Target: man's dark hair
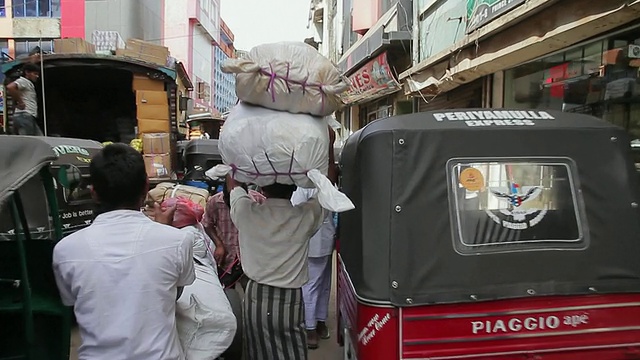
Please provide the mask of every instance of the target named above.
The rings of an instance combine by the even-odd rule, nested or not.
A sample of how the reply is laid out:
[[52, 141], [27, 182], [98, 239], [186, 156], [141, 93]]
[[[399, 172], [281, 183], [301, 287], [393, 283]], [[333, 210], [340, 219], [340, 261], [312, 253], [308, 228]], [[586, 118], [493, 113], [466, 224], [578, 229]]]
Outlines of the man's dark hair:
[[22, 69], [23, 73], [31, 72], [35, 72], [40, 73], [40, 67], [32, 63], [27, 63], [25, 64], [24, 64]]
[[291, 199], [292, 196], [296, 189], [296, 185], [288, 185], [277, 183], [264, 187], [262, 187], [262, 191], [267, 198], [287, 199]]
[[130, 146], [123, 144], [110, 144], [102, 149], [99, 153], [94, 156], [90, 164], [90, 175], [93, 188], [104, 211], [109, 211], [128, 208], [133, 209], [139, 206], [142, 198], [145, 194], [147, 183], [147, 177], [144, 160], [141, 154]]

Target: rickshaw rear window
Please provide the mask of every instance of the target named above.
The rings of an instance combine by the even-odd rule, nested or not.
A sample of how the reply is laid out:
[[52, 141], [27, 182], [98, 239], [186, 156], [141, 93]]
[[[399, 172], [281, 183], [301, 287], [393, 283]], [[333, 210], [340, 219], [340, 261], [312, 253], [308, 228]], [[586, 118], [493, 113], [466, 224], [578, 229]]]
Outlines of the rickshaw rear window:
[[577, 173], [572, 162], [567, 158], [521, 159], [452, 159], [448, 163], [449, 187], [454, 245], [457, 252], [464, 255], [518, 251], [545, 250], [580, 250], [588, 247], [581, 197], [577, 190]]

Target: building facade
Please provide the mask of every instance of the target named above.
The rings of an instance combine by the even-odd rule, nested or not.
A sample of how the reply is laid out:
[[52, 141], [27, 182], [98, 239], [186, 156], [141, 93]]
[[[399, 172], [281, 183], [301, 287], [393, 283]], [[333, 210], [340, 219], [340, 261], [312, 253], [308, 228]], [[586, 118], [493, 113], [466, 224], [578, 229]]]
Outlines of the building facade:
[[[412, 66], [412, 35], [413, 12], [412, 1], [408, 0], [391, 1], [387, 0], [340, 0], [336, 7], [335, 18], [345, 19], [336, 29], [336, 53], [340, 55], [337, 62], [338, 67], [349, 79], [352, 88], [342, 97], [347, 106], [336, 115], [347, 135], [373, 121], [380, 118], [413, 112], [413, 100], [403, 93], [397, 75]], [[347, 16], [350, 10], [352, 16]]]
[[40, 1], [26, 0], [0, 0], [0, 50], [3, 55], [3, 60], [13, 59], [27, 54], [40, 44], [43, 51], [52, 51], [54, 39], [65, 37], [84, 37], [85, 0], [44, 0]]
[[139, 39], [162, 45], [164, 16], [163, 8], [166, 1], [156, 0], [85, 0], [85, 31], [82, 37], [89, 41], [93, 41], [93, 32], [97, 30], [100, 31], [117, 31], [124, 40], [132, 38]]
[[214, 107], [221, 113], [227, 113], [237, 102], [237, 98], [235, 92], [235, 75], [222, 72], [221, 68], [225, 61], [231, 58], [235, 58], [236, 51], [234, 47], [234, 34], [222, 19], [220, 22], [220, 42], [216, 43], [214, 72], [215, 76], [214, 99]]
[[602, 2], [582, 2], [575, 0], [519, 0], [506, 3], [494, 0], [451, 0], [444, 2], [421, 0], [415, 3], [417, 28], [414, 40], [414, 65], [400, 75], [405, 93], [414, 96], [419, 110], [465, 107], [500, 107], [520, 109], [549, 109], [593, 115], [624, 127], [636, 138], [640, 137], [640, 49], [640, 2], [617, 0]]
[[165, 0], [163, 45], [168, 47], [175, 58], [184, 63], [194, 86], [192, 96], [193, 112], [214, 112], [215, 107], [213, 93], [213, 88], [215, 84], [215, 45], [220, 39], [220, 0], [201, 0], [169, 1]]

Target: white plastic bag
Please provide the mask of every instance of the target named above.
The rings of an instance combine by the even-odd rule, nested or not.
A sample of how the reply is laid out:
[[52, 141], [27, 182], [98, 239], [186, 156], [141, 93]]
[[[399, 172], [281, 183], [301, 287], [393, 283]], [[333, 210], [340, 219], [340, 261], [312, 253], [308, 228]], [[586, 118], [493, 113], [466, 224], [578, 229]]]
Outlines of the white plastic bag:
[[[197, 237], [194, 241], [194, 256], [201, 262], [195, 264], [196, 279], [193, 284], [186, 286], [176, 304], [176, 324], [179, 337], [187, 360], [213, 360], [217, 358], [232, 344], [237, 328], [236, 319], [230, 304], [217, 275], [215, 263], [210, 252], [210, 248], [206, 242], [210, 241], [206, 235]], [[182, 228], [186, 231], [192, 231], [198, 233], [203, 230], [199, 225], [195, 227]]]
[[299, 42], [279, 42], [281, 43], [265, 44], [254, 47], [249, 53], [247, 59], [229, 59], [222, 65], [222, 71], [236, 74], [236, 94], [240, 100], [272, 109], [294, 113], [304, 113], [320, 116], [329, 115], [339, 109], [343, 104], [338, 95], [349, 89], [347, 78], [343, 77], [331, 61], [321, 55], [316, 49], [305, 43]]
[[294, 184], [303, 188], [318, 188], [318, 198], [323, 208], [336, 212], [343, 212], [354, 208], [353, 203], [333, 186], [326, 176], [328, 169], [328, 152], [329, 144], [327, 119], [312, 116], [305, 114], [294, 114], [246, 104], [241, 102], [233, 108], [225, 122], [218, 144], [224, 165], [219, 165], [207, 171], [206, 175], [213, 178], [223, 177], [229, 173], [239, 182], [255, 184], [259, 186], [271, 185], [275, 183]]

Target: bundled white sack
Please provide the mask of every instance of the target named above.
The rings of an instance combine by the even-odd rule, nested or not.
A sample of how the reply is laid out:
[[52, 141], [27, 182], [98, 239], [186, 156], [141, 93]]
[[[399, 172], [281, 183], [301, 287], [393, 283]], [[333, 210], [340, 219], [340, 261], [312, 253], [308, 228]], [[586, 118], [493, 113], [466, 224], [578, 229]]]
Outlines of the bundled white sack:
[[282, 42], [278, 43], [260, 45], [253, 48], [245, 59], [229, 59], [222, 65], [222, 71], [236, 74], [236, 94], [240, 100], [272, 109], [294, 113], [305, 113], [318, 116], [324, 116], [329, 115], [339, 109], [343, 103], [338, 95], [345, 91], [349, 88], [348, 81], [331, 62], [310, 45], [300, 42]]
[[215, 360], [232, 344], [237, 328], [237, 321], [218, 277], [216, 264], [211, 255], [210, 245], [211, 241], [200, 225], [181, 229], [196, 234], [193, 251], [194, 251], [196, 280], [193, 284], [185, 287], [176, 305], [176, 322], [178, 334], [187, 360]]
[[318, 201], [325, 209], [335, 212], [343, 212], [354, 208], [353, 203], [342, 193], [337, 190], [327, 177], [329, 157], [329, 146], [328, 123], [326, 118], [315, 117], [305, 114], [296, 114], [273, 110], [241, 102], [233, 108], [225, 122], [218, 144], [224, 165], [219, 165], [207, 171], [206, 175], [212, 178], [220, 178], [230, 173], [239, 182], [255, 184], [259, 186], [267, 186], [275, 183], [294, 184], [303, 188], [318, 188]]

